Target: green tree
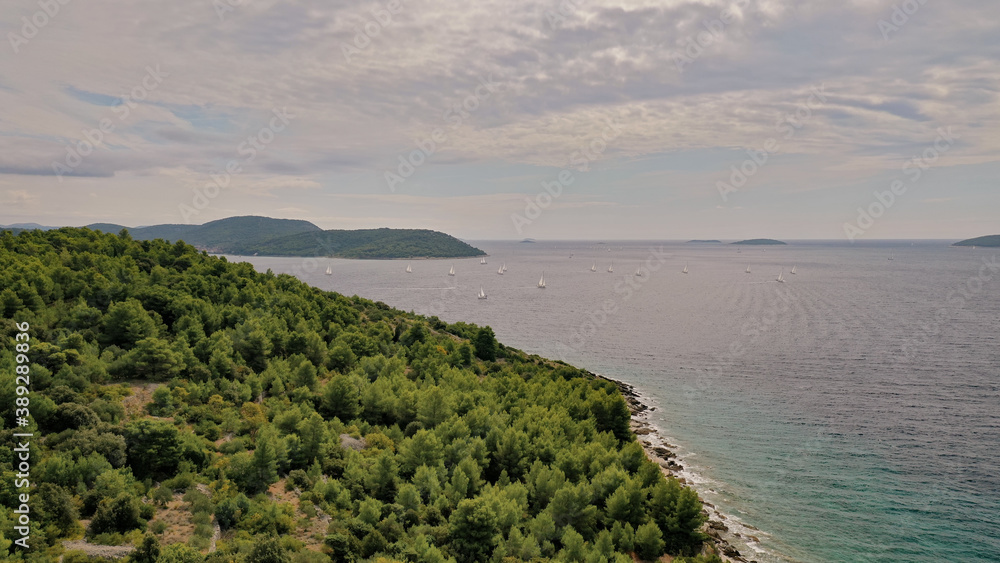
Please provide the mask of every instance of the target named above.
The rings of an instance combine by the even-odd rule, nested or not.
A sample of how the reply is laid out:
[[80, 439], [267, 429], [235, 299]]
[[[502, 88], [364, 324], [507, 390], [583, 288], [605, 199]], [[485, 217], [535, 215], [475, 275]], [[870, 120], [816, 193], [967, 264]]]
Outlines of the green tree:
[[339, 374], [334, 376], [324, 389], [321, 407], [323, 413], [330, 417], [337, 417], [344, 421], [348, 421], [357, 417], [361, 411], [361, 395], [360, 390], [353, 376]]
[[562, 536], [561, 542], [563, 547], [559, 554], [560, 560], [570, 563], [583, 563], [586, 554], [585, 541], [582, 535], [571, 527], [566, 527]]
[[145, 521], [141, 517], [141, 502], [129, 493], [122, 493], [113, 499], [101, 501], [95, 514], [88, 527], [88, 534], [92, 536], [104, 533], [124, 533], [139, 528], [145, 528]]
[[291, 559], [276, 537], [268, 537], [256, 541], [252, 549], [245, 560], [246, 563], [291, 563]]
[[252, 458], [252, 476], [257, 484], [257, 490], [266, 490], [267, 487], [278, 480], [277, 463], [277, 453], [273, 439], [267, 437], [259, 440]]
[[159, 540], [151, 534], [144, 535], [143, 540], [130, 557], [130, 563], [157, 563], [159, 559], [161, 550]]
[[654, 522], [648, 522], [637, 529], [635, 535], [635, 548], [637, 553], [642, 559], [650, 561], [658, 559], [664, 552], [664, 543], [660, 529]]
[[180, 443], [177, 429], [169, 423], [150, 420], [140, 420], [125, 426], [125, 436], [128, 460], [129, 466], [138, 478], [172, 475], [175, 471], [180, 460]]
[[110, 371], [113, 376], [120, 378], [135, 378], [148, 379], [154, 381], [166, 381], [180, 375], [185, 366], [184, 359], [181, 354], [173, 350], [168, 341], [158, 338], [144, 338], [136, 343], [134, 348], [113, 365]]
[[628, 523], [635, 527], [643, 523], [646, 517], [645, 510], [645, 495], [636, 479], [631, 481], [619, 487], [606, 501], [606, 515], [609, 522], [616, 522]]
[[699, 530], [708, 518], [701, 512], [702, 504], [694, 490], [681, 486], [676, 479], [670, 478], [657, 484], [653, 489], [649, 505], [649, 511], [662, 533], [669, 551], [676, 553], [692, 550], [704, 540]]
[[301, 445], [296, 462], [297, 467], [306, 467], [315, 461], [321, 452], [321, 447], [326, 438], [327, 433], [325, 423], [320, 415], [314, 412], [309, 417], [298, 423], [297, 428], [298, 435], [301, 439]]
[[23, 308], [24, 304], [13, 290], [8, 288], [0, 292], [0, 317], [8, 319], [14, 318], [15, 314]]
[[481, 328], [477, 331], [473, 340], [475, 349], [475, 353], [478, 358], [489, 361], [495, 361], [497, 357], [498, 345], [495, 335], [492, 329], [489, 326]]
[[487, 501], [481, 498], [461, 500], [449, 519], [449, 535], [452, 547], [459, 561], [477, 562], [486, 561], [492, 553], [494, 546], [494, 540], [497, 530], [497, 516], [493, 509]]
[[157, 563], [202, 563], [205, 559], [197, 550], [183, 543], [174, 543], [162, 548]]
[[116, 345], [122, 347], [131, 347], [139, 341], [156, 335], [156, 324], [139, 301], [133, 298], [129, 298], [125, 301], [111, 304], [103, 320], [104, 329], [103, 334], [103, 339], [106, 345]]

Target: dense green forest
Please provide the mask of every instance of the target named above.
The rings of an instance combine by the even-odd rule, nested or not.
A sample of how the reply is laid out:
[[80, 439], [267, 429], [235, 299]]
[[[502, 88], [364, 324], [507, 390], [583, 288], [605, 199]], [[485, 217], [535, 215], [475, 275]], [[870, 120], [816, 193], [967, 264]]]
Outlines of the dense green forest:
[[[289, 235], [322, 231], [319, 227], [310, 222], [302, 220], [277, 219], [258, 216], [238, 216], [209, 222], [202, 225], [167, 224], [133, 228], [128, 228], [130, 235], [137, 240], [147, 240], [162, 239], [173, 242], [181, 240], [196, 247], [214, 252], [225, 253], [230, 252], [231, 245], [236, 242], [245, 245], [252, 245]], [[116, 224], [94, 224], [87, 227], [102, 232], [117, 233], [124, 227]]]
[[964, 240], [953, 244], [953, 246], [969, 246], [992, 247], [1000, 247], [1000, 235], [990, 235]]
[[[529, 355], [498, 343], [491, 329], [407, 314], [377, 302], [321, 291], [286, 275], [256, 272], [248, 263], [229, 263], [182, 243], [132, 240], [126, 231], [114, 236], [80, 228], [0, 234], [0, 307], [4, 344], [0, 349], [0, 550], [5, 561], [97, 561], [78, 550], [63, 551], [63, 540], [85, 538], [91, 544], [136, 546], [129, 562], [405, 562], [409, 563], [549, 561], [615, 563], [655, 559], [665, 553], [691, 555], [674, 561], [720, 561], [700, 555], [704, 518], [699, 498], [648, 460], [629, 428], [630, 412], [615, 385], [571, 366]], [[31, 550], [12, 545], [19, 493], [14, 474], [14, 432], [31, 432]], [[30, 323], [30, 425], [17, 428], [15, 409], [18, 330], [15, 323]]]
[[227, 253], [246, 255], [257, 253], [270, 256], [331, 256], [343, 258], [368, 259], [469, 257], [485, 255], [483, 251], [444, 233], [436, 231], [416, 229], [382, 229], [336, 230], [295, 234], [258, 243], [244, 244], [237, 240], [228, 246]]
[[[199, 248], [222, 254], [313, 257], [324, 256], [361, 259], [430, 258], [452, 258], [482, 256], [484, 252], [444, 233], [429, 230], [411, 229], [322, 230], [310, 222], [251, 216], [228, 218], [200, 225], [160, 225], [129, 229], [130, 235], [137, 240], [152, 240], [160, 238], [170, 241], [182, 240]], [[117, 233], [124, 227], [112, 224], [96, 224], [88, 226], [94, 230]]]

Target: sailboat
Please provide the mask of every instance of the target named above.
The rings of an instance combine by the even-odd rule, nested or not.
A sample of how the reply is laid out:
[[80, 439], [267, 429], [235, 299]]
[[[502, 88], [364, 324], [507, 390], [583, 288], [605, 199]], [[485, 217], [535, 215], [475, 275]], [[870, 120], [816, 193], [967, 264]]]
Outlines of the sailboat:
[[793, 265], [793, 266], [790, 272], [792, 275], [796, 275], [796, 266]]
[[597, 271], [596, 265], [596, 262], [594, 262], [591, 268], [592, 273]]
[[484, 256], [481, 260], [480, 264], [485, 265], [487, 264], [487, 262], [485, 257]]
[[638, 277], [642, 277], [641, 264], [637, 269], [635, 273], [635, 276]]
[[412, 273], [412, 268], [410, 264], [408, 264], [406, 268], [406, 273]]
[[780, 283], [784, 283], [785, 281], [783, 277], [783, 272], [782, 270], [779, 274], [779, 275], [776, 280], [776, 281]]
[[540, 279], [538, 283], [538, 288], [542, 289], [546, 288], [546, 283], [544, 277], [544, 272], [543, 272]]
[[890, 257], [888, 259], [889, 261], [893, 261], [894, 259], [893, 253], [890, 253]]
[[478, 295], [478, 299], [483, 300], [487, 299], [487, 295], [486, 295], [482, 286], [481, 287], [480, 291]]
[[689, 273], [688, 266], [686, 263], [685, 266], [683, 270], [682, 271], [683, 274], [687, 274]]
[[504, 270], [502, 265], [500, 268], [499, 267], [497, 273], [498, 275], [502, 275], [504, 274]]
[[455, 269], [452, 265], [448, 274], [450, 276], [455, 276]]
[[505, 262], [502, 265], [501, 269], [504, 274], [507, 270], [507, 268]]
[[327, 275], [331, 275], [333, 274], [332, 267], [330, 266], [327, 267], [325, 274]]
[[746, 269], [745, 273], [750, 274], [751, 274], [751, 265], [748, 264], [747, 268]]
[[608, 269], [608, 273], [613, 273], [614, 271], [613, 266], [613, 262], [612, 262]]

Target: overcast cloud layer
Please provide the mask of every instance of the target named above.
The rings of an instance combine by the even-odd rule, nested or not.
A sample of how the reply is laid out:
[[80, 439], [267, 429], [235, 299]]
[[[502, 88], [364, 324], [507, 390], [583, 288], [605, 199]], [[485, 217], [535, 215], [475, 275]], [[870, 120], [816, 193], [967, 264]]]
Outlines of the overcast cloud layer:
[[[609, 0], [340, 2], [325, 0], [159, 0], [126, 3], [97, 0], [53, 0], [48, 15], [35, 0], [5, 2], [0, 29], [0, 223], [84, 224], [103, 220], [130, 225], [207, 221], [241, 213], [308, 219], [325, 228], [428, 227], [468, 238], [845, 238], [844, 227], [898, 179], [904, 190], [860, 238], [957, 238], [1000, 232], [1000, 99], [1000, 9], [995, 0], [855, 0], [613, 1]], [[733, 166], [750, 173], [738, 190]], [[921, 154], [929, 160], [906, 165]]]

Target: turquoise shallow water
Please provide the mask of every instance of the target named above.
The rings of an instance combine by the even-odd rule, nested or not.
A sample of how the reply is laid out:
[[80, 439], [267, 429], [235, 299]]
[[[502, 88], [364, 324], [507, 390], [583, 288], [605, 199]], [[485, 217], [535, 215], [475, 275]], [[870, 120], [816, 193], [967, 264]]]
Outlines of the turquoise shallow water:
[[[413, 274], [405, 274], [406, 262], [252, 258], [257, 268], [292, 273], [318, 287], [378, 300], [406, 310], [492, 326], [503, 343], [545, 356], [556, 357], [632, 384], [655, 409], [649, 419], [676, 445], [704, 497], [730, 517], [760, 529], [749, 532], [761, 541], [737, 546], [749, 558], [763, 562], [1000, 561], [1000, 278], [994, 249], [955, 249], [940, 241], [886, 242], [856, 244], [801, 242], [782, 247], [743, 247], [673, 243], [475, 243], [491, 254], [487, 267], [475, 260], [412, 261]], [[548, 288], [534, 287], [543, 270]], [[499, 263], [508, 263], [505, 276], [495, 274]], [[490, 299], [475, 299], [481, 285]], [[446, 276], [453, 263], [459, 275]], [[774, 281], [782, 270], [786, 284]], [[332, 264], [334, 276], [322, 274]]]

